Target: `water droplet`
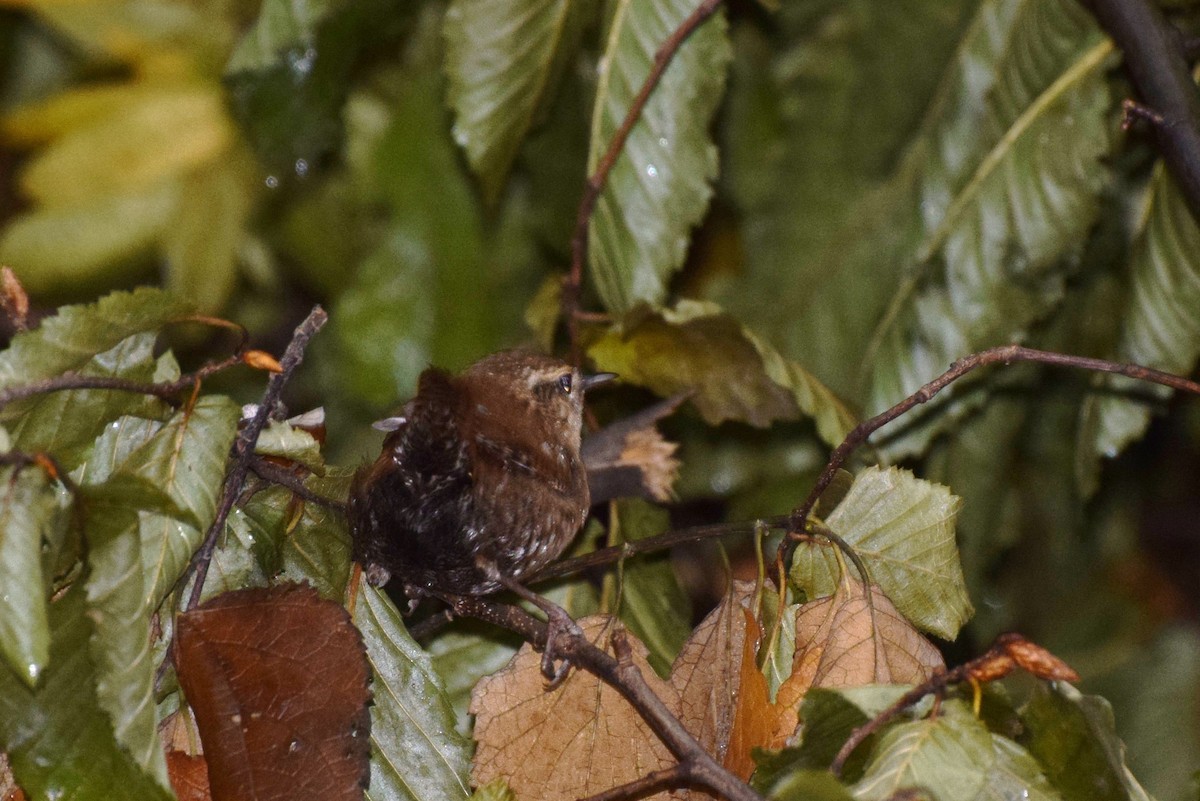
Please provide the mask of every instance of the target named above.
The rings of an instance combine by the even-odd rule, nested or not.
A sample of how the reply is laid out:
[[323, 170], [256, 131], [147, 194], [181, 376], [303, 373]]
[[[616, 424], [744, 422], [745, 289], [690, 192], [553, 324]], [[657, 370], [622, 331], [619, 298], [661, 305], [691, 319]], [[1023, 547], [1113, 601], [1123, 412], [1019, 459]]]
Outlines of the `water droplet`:
[[273, 175], [268, 175], [264, 181], [265, 186], [270, 189], [276, 189], [279, 185], [279, 181], [277, 177]]
[[35, 683], [40, 675], [40, 666], [34, 663], [30, 663], [26, 666], [28, 678]]
[[288, 749], [289, 753], [297, 753], [300, 749], [300, 741], [294, 739], [289, 742]]
[[287, 54], [290, 69], [299, 78], [305, 78], [312, 70], [315, 60], [317, 54], [315, 48], [308, 48], [302, 51], [292, 51]]
[[306, 159], [301, 158], [296, 160], [294, 167], [295, 172], [297, 176], [303, 178], [307, 176], [309, 169], [309, 165]]
[[647, 166], [646, 171], [647, 176], [653, 178], [658, 177], [658, 171], [656, 167], [652, 164]]
[[658, 140], [658, 144], [664, 148], [668, 147], [669, 143], [668, 139], [664, 137], [660, 137]]

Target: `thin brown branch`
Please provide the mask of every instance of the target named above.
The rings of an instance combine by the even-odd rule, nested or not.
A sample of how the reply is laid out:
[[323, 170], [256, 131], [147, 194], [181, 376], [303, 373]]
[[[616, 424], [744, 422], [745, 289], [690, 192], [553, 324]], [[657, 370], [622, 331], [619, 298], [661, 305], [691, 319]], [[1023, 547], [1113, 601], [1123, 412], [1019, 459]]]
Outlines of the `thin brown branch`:
[[1027, 362], [1116, 374], [1193, 394], [1200, 395], [1200, 383], [1169, 373], [1138, 365], [1039, 350], [1017, 345], [1005, 345], [970, 355], [955, 361], [948, 370], [887, 410], [861, 423], [852, 430], [834, 451], [805, 501], [793, 511], [789, 528], [792, 533], [780, 546], [779, 559], [782, 564], [788, 564], [799, 536], [805, 532], [809, 516], [821, 495], [834, 479], [838, 471], [852, 454], [877, 430], [921, 404], [928, 402], [953, 382], [978, 368], [997, 363], [1007, 364]]
[[[562, 627], [555, 627], [555, 642], [550, 646], [555, 656], [591, 673], [618, 691], [635, 709], [678, 760], [689, 781], [732, 801], [762, 801], [762, 797], [741, 780], [717, 763], [686, 729], [649, 686], [640, 670], [629, 656], [629, 644], [620, 633], [615, 633], [612, 640], [616, 657], [596, 647], [584, 636]], [[445, 597], [457, 615], [479, 619], [517, 633], [535, 648], [545, 652], [549, 626], [519, 608], [506, 606], [481, 597]]]
[[682, 764], [678, 764], [670, 768], [652, 772], [638, 779], [587, 797], [579, 801], [624, 801], [630, 799], [643, 797], [657, 791], [681, 786], [688, 780], [689, 774]]
[[1142, 105], [1163, 118], [1153, 129], [1166, 166], [1182, 192], [1194, 217], [1200, 221], [1200, 98], [1188, 64], [1186, 46], [1178, 32], [1151, 0], [1085, 0], [1085, 4], [1124, 54], [1125, 65]]
[[839, 751], [829, 768], [835, 776], [840, 776], [848, 758], [865, 740], [905, 710], [932, 692], [940, 699], [950, 685], [968, 681], [974, 684], [998, 680], [1021, 668], [1042, 679], [1077, 681], [1079, 676], [1068, 666], [1019, 634], [1008, 633], [999, 635], [986, 653], [955, 668], [935, 675], [906, 693], [890, 706], [866, 723], [855, 729]]
[[[232, 449], [233, 463], [226, 475], [221, 498], [216, 515], [191, 563], [189, 570], [194, 572], [195, 579], [185, 609], [189, 610], [198, 605], [218, 537], [223, 530], [229, 514], [250, 470], [256, 443], [280, 397], [283, 387], [300, 364], [309, 341], [325, 324], [328, 315], [318, 305], [297, 328], [280, 362], [281, 372], [271, 375], [262, 399], [254, 416], [239, 432]], [[186, 583], [186, 576], [181, 583]]]
[[302, 499], [336, 511], [343, 514], [346, 510], [346, 504], [344, 500], [327, 497], [319, 494], [310, 489], [304, 484], [303, 477], [289, 469], [258, 456], [254, 456], [249, 463], [249, 469], [265, 481], [284, 487]]
[[696, 29], [715, 13], [722, 0], [704, 0], [657, 49], [650, 70], [594, 171], [587, 179], [577, 214], [575, 227], [571, 242], [571, 267], [563, 286], [561, 307], [568, 329], [573, 361], [579, 363], [579, 310], [584, 266], [587, 258], [588, 233], [591, 216], [612, 170], [624, 149], [626, 142], [657, 85], [678, 50]]

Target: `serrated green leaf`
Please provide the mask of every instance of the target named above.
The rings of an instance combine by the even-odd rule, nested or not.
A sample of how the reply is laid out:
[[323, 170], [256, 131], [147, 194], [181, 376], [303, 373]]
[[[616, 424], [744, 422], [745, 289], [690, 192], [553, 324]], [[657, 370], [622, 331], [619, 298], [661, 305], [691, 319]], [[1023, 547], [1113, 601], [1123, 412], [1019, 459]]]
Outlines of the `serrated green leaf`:
[[1149, 801], [1149, 797], [1133, 777], [1125, 763], [1125, 746], [1117, 736], [1111, 705], [1100, 696], [1084, 695], [1066, 683], [1037, 684], [1030, 700], [1021, 710], [1023, 731], [1020, 741], [1041, 764], [1066, 801]]
[[160, 329], [163, 325], [193, 312], [193, 307], [185, 300], [158, 289], [143, 287], [130, 292], [113, 292], [93, 304], [61, 307], [55, 315], [46, 319], [35, 329], [17, 334], [7, 350], [0, 354], [0, 388], [15, 386], [82, 368], [98, 354], [108, 351], [133, 334]]
[[[94, 443], [112, 422], [125, 414], [144, 418], [165, 417], [169, 410], [167, 404], [156, 398], [122, 391], [78, 389], [44, 394], [5, 409], [0, 419], [13, 419], [12, 434], [17, 447], [27, 452], [44, 452], [53, 454], [61, 467], [69, 471], [77, 467], [88, 457]], [[132, 336], [90, 360], [79, 372], [89, 376], [120, 377], [131, 381], [148, 382], [155, 381], [157, 364], [153, 354], [157, 335], [151, 332], [143, 332]]]
[[370, 787], [365, 796], [372, 801], [400, 799], [431, 801], [438, 799], [466, 799], [470, 794], [470, 743], [455, 730], [455, 716], [438, 675], [433, 669], [430, 658], [409, 636], [394, 605], [382, 591], [361, 580], [353, 621], [362, 633], [374, 674], [371, 736], [372, 752]]
[[883, 801], [902, 788], [923, 788], [938, 798], [966, 801], [1003, 801], [1014, 797], [1035, 801], [1054, 801], [1060, 797], [1042, 774], [1037, 762], [1014, 742], [989, 732], [962, 701], [953, 700], [946, 703], [937, 717], [896, 726], [882, 736], [863, 777], [853, 788], [855, 797], [864, 801]]
[[523, 139], [546, 101], [568, 54], [578, 39], [587, 4], [565, 0], [453, 0], [444, 17], [448, 103], [455, 112], [454, 135], [491, 200], [498, 196]]
[[[825, 522], [859, 554], [866, 565], [872, 579], [913, 625], [951, 641], [974, 612], [965, 585], [955, 541], [955, 521], [961, 502], [946, 487], [917, 479], [909, 470], [869, 467], [859, 474], [847, 495]], [[833, 594], [841, 571], [831, 547], [812, 546], [798, 548], [793, 561], [790, 578], [812, 598]]]
[[645, 386], [664, 396], [686, 391], [695, 392], [691, 400], [711, 425], [731, 418], [764, 427], [773, 421], [813, 417], [821, 436], [836, 446], [856, 422], [844, 405], [819, 381], [794, 362], [789, 361], [714, 304], [683, 300], [673, 309], [635, 313], [622, 329], [613, 328], [601, 333], [588, 347], [588, 353], [600, 369], [615, 371], [626, 381]]
[[141, 577], [144, 572], [138, 529], [138, 512], [121, 499], [110, 503], [98, 492], [90, 492], [87, 499], [88, 518], [85, 524], [88, 544], [87, 608], [96, 628], [88, 646], [96, 668], [96, 691], [99, 704], [111, 717], [116, 740], [128, 751], [135, 762], [164, 786], [168, 786], [165, 758], [157, 733], [157, 721], [153, 696], [154, 666], [151, 657], [150, 610], [146, 608]]
[[61, 514], [57, 494], [43, 470], [33, 465], [20, 468], [7, 467], [0, 471], [0, 589], [0, 651], [12, 672], [33, 688], [48, 664], [50, 643], [46, 580], [42, 569], [41, 556], [43, 538], [52, 538], [49, 529], [62, 527], [67, 521]]
[[[657, 673], [664, 678], [670, 675], [672, 664], [692, 632], [692, 612], [690, 600], [682, 589], [666, 554], [655, 556], [639, 557], [625, 563], [620, 573], [620, 618], [648, 649], [648, 660]], [[617, 510], [610, 528], [610, 545], [639, 540], [665, 532], [669, 527], [669, 517], [666, 511], [641, 500], [631, 499], [617, 502]]]
[[[1188, 374], [1200, 354], [1200, 282], [1200, 230], [1176, 184], [1160, 163], [1151, 181], [1145, 203], [1140, 234], [1134, 246], [1130, 264], [1132, 284], [1121, 325], [1121, 334], [1115, 357], [1117, 361], [1132, 362], [1179, 374]], [[1148, 406], [1116, 397], [1095, 397], [1083, 409], [1085, 435], [1080, 440], [1089, 457], [1114, 457], [1146, 430], [1152, 412]], [[1115, 376], [1103, 376], [1096, 383], [1109, 389], [1168, 397], [1168, 389]]]
[[[796, 312], [815, 283], [825, 280], [831, 241], [851, 219], [861, 232], [864, 209], [858, 204], [874, 185], [890, 175], [915, 129], [975, 2], [946, 3], [941, 0], [906, 0], [884, 3], [848, 3], [835, 0], [784, 3], [769, 27], [736, 23], [727, 112], [720, 130], [724, 163], [722, 180], [743, 217], [745, 268], [715, 289], [717, 297], [737, 318], [749, 322], [790, 356], [801, 325]], [[823, 375], [832, 383], [838, 376]]]
[[[589, 273], [606, 308], [615, 313], [625, 313], [640, 301], [656, 306], [665, 299], [669, 277], [683, 265], [691, 228], [699, 222], [707, 207], [717, 167], [716, 151], [708, 136], [708, 126], [723, 93], [726, 66], [731, 57], [723, 9], [694, 32], [678, 50], [631, 133], [599, 199], [589, 227]], [[618, 0], [614, 6], [594, 101], [587, 172], [593, 173], [649, 72], [656, 50], [697, 7], [692, 0]]]
[[464, 620], [456, 624], [453, 630], [442, 633], [429, 643], [428, 648], [434, 668], [443, 681], [447, 696], [457, 716], [457, 731], [468, 737], [471, 729], [471, 718], [467, 711], [473, 689], [478, 680], [500, 670], [512, 659], [522, 642], [517, 636], [497, 630], [484, 624]]
[[108, 716], [98, 705], [94, 687], [95, 675], [89, 656], [88, 641], [92, 634], [82, 589], [78, 585], [50, 605], [50, 661], [39, 690], [30, 690], [7, 668], [0, 669], [0, 749], [8, 753], [15, 777], [32, 798], [69, 798], [73, 801], [109, 801], [115, 797], [131, 801], [169, 801], [174, 795], [159, 786], [138, 767], [114, 737]]

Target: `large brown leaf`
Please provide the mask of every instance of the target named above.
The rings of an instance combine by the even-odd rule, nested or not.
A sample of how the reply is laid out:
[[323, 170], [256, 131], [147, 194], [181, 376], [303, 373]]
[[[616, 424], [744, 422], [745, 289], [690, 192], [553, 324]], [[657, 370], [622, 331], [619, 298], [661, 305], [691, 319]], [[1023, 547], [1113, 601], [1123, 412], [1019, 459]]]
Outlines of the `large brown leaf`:
[[[675, 764], [671, 755], [624, 697], [592, 675], [575, 669], [557, 689], [547, 692], [540, 671], [540, 656], [525, 644], [505, 669], [479, 682], [472, 695], [470, 710], [476, 716], [475, 735], [477, 747], [471, 776], [476, 787], [502, 776], [521, 801], [563, 801], [588, 796]], [[653, 690], [674, 710], [679, 702], [672, 687], [658, 678], [647, 662], [645, 646], [630, 636], [634, 660]], [[578, 621], [588, 638], [606, 650], [613, 619], [597, 614]]]
[[270, 588], [228, 592], [179, 617], [175, 657], [180, 683], [195, 714], [209, 770], [214, 801], [308, 799], [327, 801], [361, 799], [369, 774], [368, 666], [362, 640], [342, 606], [321, 599], [313, 588], [297, 584]]
[[920, 683], [945, 666], [940, 653], [898, 611], [877, 586], [872, 585], [869, 603], [864, 584], [845, 574], [833, 595], [805, 604], [798, 610], [796, 622], [796, 650], [793, 662], [793, 673], [780, 689], [780, 696], [794, 697], [812, 687], [846, 687], [870, 684], [899, 684]]

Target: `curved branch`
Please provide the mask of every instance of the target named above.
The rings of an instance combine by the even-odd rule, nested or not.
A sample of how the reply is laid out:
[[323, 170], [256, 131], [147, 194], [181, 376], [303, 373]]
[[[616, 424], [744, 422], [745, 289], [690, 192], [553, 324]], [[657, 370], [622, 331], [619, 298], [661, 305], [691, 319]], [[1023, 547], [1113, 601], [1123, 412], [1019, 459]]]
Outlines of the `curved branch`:
[[1186, 59], [1185, 44], [1179, 34], [1150, 0], [1085, 0], [1085, 4], [1124, 54], [1126, 68], [1142, 104], [1162, 119], [1152, 124], [1165, 163], [1185, 198], [1194, 218], [1200, 221], [1200, 99]]

